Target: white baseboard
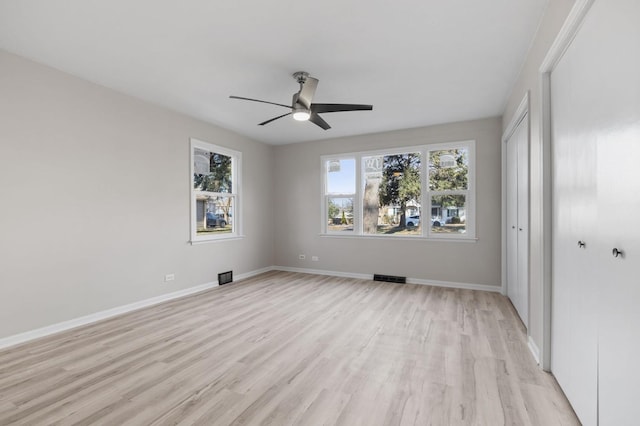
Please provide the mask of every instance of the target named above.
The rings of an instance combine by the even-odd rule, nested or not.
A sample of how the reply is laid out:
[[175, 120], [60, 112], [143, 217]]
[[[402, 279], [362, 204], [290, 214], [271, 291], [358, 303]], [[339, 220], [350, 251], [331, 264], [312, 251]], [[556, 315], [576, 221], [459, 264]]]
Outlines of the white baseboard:
[[413, 284], [428, 285], [442, 287], [452, 288], [473, 290], [493, 292], [501, 292], [501, 287], [497, 286], [493, 286], [480, 284], [452, 282], [446, 281], [428, 280], [412, 278], [408, 278], [406, 282]]
[[310, 274], [332, 276], [348, 278], [363, 279], [372, 279], [373, 275], [372, 274], [368, 274], [352, 273], [335, 271], [321, 270], [302, 268], [282, 266], [274, 266], [272, 270], [276, 270], [290, 272], [306, 273]]
[[540, 364], [540, 351], [534, 340], [533, 340], [531, 336], [528, 336], [528, 346], [535, 360], [538, 365]]
[[[37, 329], [10, 336], [0, 339], [0, 349], [6, 348], [68, 330], [93, 323], [119, 315], [161, 303], [190, 295], [210, 289], [218, 286], [218, 281], [203, 284], [174, 292], [165, 294], [129, 304], [102, 311]], [[234, 280], [242, 280], [273, 270], [273, 266], [260, 269], [235, 276]]]
[[[495, 292], [501, 292], [501, 286], [496, 286], [484, 285], [480, 284], [452, 282], [446, 281], [428, 280], [413, 278], [407, 278], [407, 283], [452, 288], [476, 290]], [[275, 266], [271, 269], [292, 272], [296, 272], [323, 275], [370, 280], [373, 278], [373, 274], [352, 273], [335, 271], [321, 270], [301, 268], [281, 266]]]
[[250, 278], [254, 276], [260, 275], [260, 274], [272, 271], [275, 269], [273, 266], [268, 266], [270, 267], [267, 267], [252, 271], [242, 274], [240, 274], [234, 277], [234, 281], [238, 281]]
[[[173, 292], [125, 305], [106, 310], [21, 333], [0, 339], [0, 349], [6, 348], [92, 323], [126, 313], [210, 289], [219, 285], [216, 281]], [[235, 276], [234, 280], [243, 280], [267, 272], [275, 270], [360, 279], [372, 279], [373, 274], [352, 273], [280, 266], [270, 266]], [[466, 283], [460, 283], [408, 278], [407, 283], [454, 288], [499, 292], [501, 287]], [[532, 343], [536, 349], [535, 345], [530, 339], [530, 348]]]

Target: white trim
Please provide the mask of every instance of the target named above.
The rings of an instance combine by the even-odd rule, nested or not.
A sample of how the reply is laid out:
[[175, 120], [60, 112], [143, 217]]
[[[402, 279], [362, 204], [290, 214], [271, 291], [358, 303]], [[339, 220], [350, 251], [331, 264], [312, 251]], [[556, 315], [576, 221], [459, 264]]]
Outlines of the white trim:
[[574, 5], [548, 52], [539, 69], [540, 105], [540, 133], [542, 138], [541, 151], [543, 180], [542, 185], [543, 196], [542, 215], [542, 226], [543, 230], [542, 241], [543, 252], [542, 267], [543, 284], [542, 289], [543, 310], [542, 314], [543, 330], [542, 348], [539, 352], [540, 365], [546, 372], [551, 370], [551, 321], [552, 265], [552, 186], [551, 127], [550, 75], [553, 70], [575, 37], [585, 17], [595, 0], [576, 0]]
[[[217, 281], [216, 281], [199, 285], [185, 289], [120, 306], [62, 322], [10, 336], [0, 339], [0, 349], [6, 348], [37, 339], [93, 323], [123, 314], [169, 301], [212, 289], [219, 286]], [[261, 269], [238, 275], [233, 279], [238, 281], [252, 277], [273, 270], [273, 267], [266, 267]]]
[[549, 49], [539, 69], [539, 73], [544, 73], [551, 72], [555, 67], [560, 59], [575, 37], [585, 17], [595, 0], [576, 0], [574, 5], [558, 34]]
[[535, 360], [537, 364], [540, 364], [540, 350], [531, 336], [527, 336], [528, 338], [528, 347]]
[[236, 236], [224, 238], [219, 238], [204, 240], [189, 241], [188, 243], [192, 245], [197, 245], [204, 244], [221, 242], [226, 241], [243, 240], [246, 236], [244, 235], [238, 235]]
[[261, 274], [275, 270], [276, 270], [274, 266], [269, 266], [257, 270], [246, 272], [248, 273], [240, 274], [234, 277], [234, 282], [244, 280]]
[[[412, 284], [427, 285], [441, 287], [462, 289], [483, 291], [496, 292], [500, 292], [500, 287], [487, 285], [468, 283], [462, 283], [445, 281], [429, 280], [414, 278], [407, 278], [407, 283]], [[346, 272], [323, 270], [281, 266], [274, 266], [273, 269], [282, 271], [303, 273], [350, 278], [369, 280], [373, 280], [373, 274], [354, 273]]]
[[365, 234], [361, 235], [354, 234], [349, 231], [342, 233], [338, 232], [332, 233], [321, 233], [317, 236], [321, 237], [355, 239], [368, 239], [391, 240], [401, 240], [408, 241], [412, 240], [421, 241], [450, 242], [455, 243], [477, 243], [478, 238], [459, 238], [429, 237], [425, 237], [418, 235], [406, 235], [402, 236]]
[[505, 143], [508, 141], [515, 131], [522, 120], [529, 110], [529, 91], [526, 91], [523, 98], [514, 113], [502, 136], [502, 142]]
[[540, 74], [540, 89], [541, 93], [540, 112], [540, 133], [542, 140], [540, 148], [542, 161], [541, 167], [542, 179], [542, 204], [541, 208], [542, 222], [541, 244], [542, 248], [542, 263], [541, 267], [542, 283], [542, 338], [540, 354], [540, 365], [543, 370], [551, 372], [551, 324], [552, 262], [553, 255], [552, 242], [552, 197], [551, 130], [550, 72]]
[[463, 283], [446, 281], [428, 280], [412, 278], [408, 278], [406, 283], [412, 284], [427, 285], [441, 287], [461, 289], [481, 291], [496, 292], [501, 293], [501, 286], [496, 286], [486, 285], [471, 283]]
[[362, 279], [372, 279], [372, 274], [353, 273], [347, 272], [334, 271], [313, 269], [293, 267], [283, 266], [274, 266], [273, 269], [274, 270], [289, 272], [305, 273], [309, 274], [331, 276], [347, 278]]

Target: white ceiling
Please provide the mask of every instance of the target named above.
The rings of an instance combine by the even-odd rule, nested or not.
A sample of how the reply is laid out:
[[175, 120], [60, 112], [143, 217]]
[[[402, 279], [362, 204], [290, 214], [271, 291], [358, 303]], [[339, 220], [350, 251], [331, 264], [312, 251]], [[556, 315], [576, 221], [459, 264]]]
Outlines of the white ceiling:
[[[281, 144], [384, 131], [501, 115], [511, 88], [516, 79], [548, 0], [402, 0], [318, 0], [314, 2], [298, 0], [0, 0], [0, 48], [51, 66], [80, 77], [209, 122], [263, 142]], [[302, 69], [320, 80], [314, 102], [374, 104], [374, 111], [323, 114], [333, 129], [325, 131], [309, 122], [296, 122], [288, 116], [263, 127], [256, 124], [288, 111], [278, 106], [229, 99], [230, 94], [289, 104], [298, 87], [291, 74]]]

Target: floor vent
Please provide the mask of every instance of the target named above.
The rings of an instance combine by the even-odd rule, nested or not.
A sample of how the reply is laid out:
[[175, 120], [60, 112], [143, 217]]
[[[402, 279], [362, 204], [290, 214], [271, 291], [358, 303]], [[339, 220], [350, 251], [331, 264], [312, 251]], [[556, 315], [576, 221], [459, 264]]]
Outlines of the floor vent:
[[232, 270], [227, 272], [219, 273], [218, 276], [218, 284], [221, 285], [233, 282], [233, 274]]
[[384, 275], [378, 274], [374, 274], [374, 278], [373, 279], [374, 281], [378, 281], [396, 283], [406, 283], [406, 277], [396, 276]]

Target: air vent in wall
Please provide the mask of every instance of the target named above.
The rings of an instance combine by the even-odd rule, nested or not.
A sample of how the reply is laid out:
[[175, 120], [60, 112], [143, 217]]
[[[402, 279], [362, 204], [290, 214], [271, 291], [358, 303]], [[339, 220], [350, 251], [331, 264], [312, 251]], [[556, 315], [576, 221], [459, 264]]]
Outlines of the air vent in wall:
[[233, 282], [233, 274], [232, 270], [227, 272], [219, 273], [218, 276], [218, 284], [221, 285]]
[[378, 281], [396, 283], [406, 283], [406, 277], [396, 276], [384, 275], [378, 274], [374, 274], [374, 281]]

